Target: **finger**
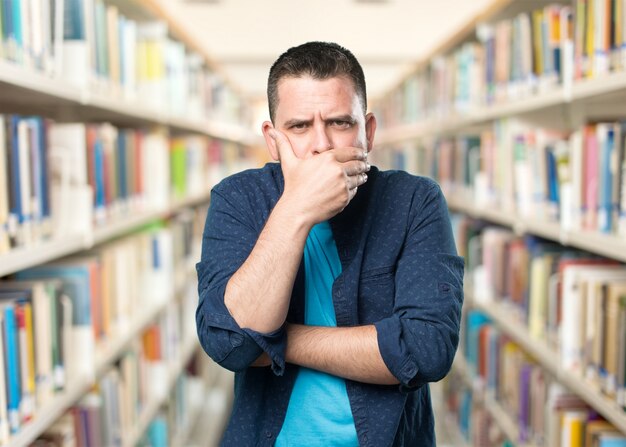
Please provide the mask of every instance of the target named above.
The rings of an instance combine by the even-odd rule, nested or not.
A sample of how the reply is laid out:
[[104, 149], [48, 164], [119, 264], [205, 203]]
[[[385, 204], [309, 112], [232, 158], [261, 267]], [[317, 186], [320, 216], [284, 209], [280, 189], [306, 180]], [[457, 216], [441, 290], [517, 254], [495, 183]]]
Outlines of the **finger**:
[[279, 156], [279, 160], [283, 163], [291, 163], [297, 159], [294, 153], [290, 143], [287, 137], [281, 132], [275, 129], [270, 129], [268, 135], [274, 140]]
[[367, 174], [363, 173], [361, 173], [356, 175], [350, 176], [348, 176], [347, 185], [349, 190], [355, 189], [360, 186], [364, 184], [367, 180]]
[[358, 187], [356, 187], [354, 188], [349, 190], [349, 194], [348, 201], [350, 201], [355, 197], [358, 190]]
[[343, 164], [344, 170], [348, 176], [350, 176], [368, 172], [370, 170], [370, 166], [368, 162], [364, 161], [357, 160], [353, 160]]
[[367, 160], [367, 151], [361, 148], [349, 147], [340, 148], [334, 149], [328, 152], [334, 153], [336, 160], [342, 163], [354, 160]]

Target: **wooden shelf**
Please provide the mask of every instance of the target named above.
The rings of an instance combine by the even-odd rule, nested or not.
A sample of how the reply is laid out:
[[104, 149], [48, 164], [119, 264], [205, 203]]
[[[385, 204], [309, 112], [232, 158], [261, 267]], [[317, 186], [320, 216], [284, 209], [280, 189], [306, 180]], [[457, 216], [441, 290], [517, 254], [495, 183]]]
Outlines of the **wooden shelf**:
[[543, 342], [532, 338], [527, 328], [521, 323], [511, 318], [512, 312], [503, 303], [491, 302], [485, 303], [475, 299], [466, 290], [466, 294], [470, 299], [472, 306], [489, 316], [502, 332], [509, 336], [525, 351], [529, 354], [547, 371], [551, 374], [561, 383], [568, 388], [591, 406], [600, 414], [624, 433], [626, 433], [626, 413], [617, 403], [606, 397], [593, 386], [585, 381], [583, 377], [565, 370], [560, 366], [558, 353], [553, 351]]

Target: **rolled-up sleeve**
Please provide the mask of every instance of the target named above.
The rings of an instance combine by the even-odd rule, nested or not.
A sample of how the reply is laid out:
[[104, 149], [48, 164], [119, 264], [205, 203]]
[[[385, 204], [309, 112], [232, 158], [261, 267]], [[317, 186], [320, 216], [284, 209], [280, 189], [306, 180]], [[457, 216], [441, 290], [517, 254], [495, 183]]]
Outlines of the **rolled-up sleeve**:
[[400, 381], [400, 390], [407, 392], [423, 385], [443, 378], [449, 371], [458, 345], [463, 292], [464, 260], [457, 255], [446, 203], [439, 186], [433, 182], [425, 194], [414, 194], [408, 225], [409, 231], [396, 269], [395, 299], [393, 315], [375, 323], [378, 335], [378, 343], [382, 358], [392, 374]]
[[252, 213], [249, 202], [233, 189], [220, 184], [212, 190], [210, 205], [203, 234], [201, 261], [197, 265], [199, 302], [196, 312], [196, 322], [199, 339], [204, 350], [212, 359], [225, 368], [236, 372], [246, 369], [264, 352], [268, 354], [273, 372], [278, 375], [282, 375], [285, 365], [284, 357], [286, 342], [286, 332], [284, 326], [270, 334], [259, 333], [248, 328], [241, 328], [230, 314], [224, 303], [224, 296], [227, 283], [248, 257], [258, 238], [259, 230], [255, 229], [254, 220], [248, 213]]

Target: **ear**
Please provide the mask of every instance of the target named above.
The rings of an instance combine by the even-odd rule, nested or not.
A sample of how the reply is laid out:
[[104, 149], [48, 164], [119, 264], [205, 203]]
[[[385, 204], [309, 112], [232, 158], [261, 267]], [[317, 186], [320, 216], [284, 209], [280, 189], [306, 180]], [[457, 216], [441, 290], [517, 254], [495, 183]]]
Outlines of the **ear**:
[[376, 130], [377, 124], [376, 119], [373, 113], [368, 113], [365, 118], [365, 125], [367, 145], [367, 151], [368, 153], [372, 151], [374, 147], [374, 138]]
[[279, 153], [276, 145], [276, 141], [269, 136], [268, 132], [274, 128], [273, 124], [269, 121], [264, 121], [262, 125], [262, 131], [266, 144], [268, 150], [271, 157], [275, 161], [279, 161]]

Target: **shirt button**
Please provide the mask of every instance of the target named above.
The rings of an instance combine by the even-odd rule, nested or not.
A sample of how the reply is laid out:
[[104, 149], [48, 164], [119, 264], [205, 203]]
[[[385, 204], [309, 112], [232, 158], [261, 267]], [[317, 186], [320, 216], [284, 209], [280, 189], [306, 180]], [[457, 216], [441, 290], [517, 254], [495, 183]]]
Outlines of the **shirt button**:
[[267, 438], [271, 438], [272, 437], [272, 433], [270, 431], [266, 431], [265, 434]]
[[244, 336], [241, 334], [234, 332], [232, 332], [229, 337], [230, 342], [233, 347], [238, 347], [242, 345], [244, 340]]
[[367, 443], [368, 441], [368, 437], [365, 433], [362, 438], [363, 438], [364, 443]]

